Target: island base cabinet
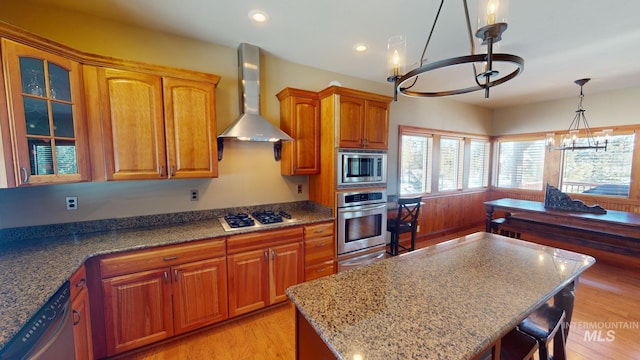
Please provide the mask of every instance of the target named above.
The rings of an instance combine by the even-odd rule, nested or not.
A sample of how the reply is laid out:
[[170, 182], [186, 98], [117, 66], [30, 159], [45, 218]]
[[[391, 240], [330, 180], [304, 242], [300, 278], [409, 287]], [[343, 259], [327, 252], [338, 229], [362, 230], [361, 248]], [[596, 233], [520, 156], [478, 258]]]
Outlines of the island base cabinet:
[[295, 319], [296, 333], [296, 360], [334, 360], [338, 358], [333, 354], [325, 343], [313, 328], [305, 317], [296, 309]]
[[164, 339], [173, 335], [173, 318], [171, 312], [171, 291], [169, 283], [169, 268], [156, 270], [121, 276], [103, 280], [104, 305], [107, 351], [110, 356]]

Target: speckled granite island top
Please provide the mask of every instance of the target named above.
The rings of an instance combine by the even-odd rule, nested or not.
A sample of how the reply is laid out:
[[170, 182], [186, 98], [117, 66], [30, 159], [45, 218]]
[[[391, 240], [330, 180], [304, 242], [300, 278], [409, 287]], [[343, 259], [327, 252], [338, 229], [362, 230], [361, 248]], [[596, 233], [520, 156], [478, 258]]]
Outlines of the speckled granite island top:
[[[69, 230], [60, 228], [66, 226], [51, 226], [50, 232], [52, 236], [6, 241], [11, 232], [0, 232], [0, 314], [0, 350], [6, 344], [72, 274], [81, 265], [89, 258], [93, 256], [212, 238], [259, 230], [266, 230], [332, 220], [331, 210], [313, 203], [302, 202], [282, 205], [294, 215], [298, 222], [274, 224], [256, 229], [225, 232], [217, 218], [229, 211], [252, 211], [252, 208], [222, 209], [189, 213], [172, 214], [115, 220], [107, 225], [110, 230], [76, 234], [58, 234]], [[81, 227], [94, 227], [98, 225], [92, 224], [73, 224], [74, 231], [82, 232]], [[32, 230], [28, 228], [20, 233]], [[46, 227], [43, 232], [48, 233]]]
[[477, 233], [365, 266], [291, 287], [286, 291], [298, 309], [337, 358], [370, 360], [381, 359], [469, 359], [481, 353], [534, 310], [571, 282], [596, 261], [592, 257], [487, 233]]

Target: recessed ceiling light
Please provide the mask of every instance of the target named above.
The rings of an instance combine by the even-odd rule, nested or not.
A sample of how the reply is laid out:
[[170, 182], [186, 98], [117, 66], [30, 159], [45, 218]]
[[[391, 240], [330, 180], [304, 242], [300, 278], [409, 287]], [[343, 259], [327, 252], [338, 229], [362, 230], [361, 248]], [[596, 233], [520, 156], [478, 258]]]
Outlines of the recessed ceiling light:
[[266, 22], [269, 20], [269, 16], [266, 12], [259, 10], [253, 9], [255, 10], [251, 10], [248, 14], [249, 18], [254, 21], [260, 23]]
[[366, 44], [361, 43], [359, 44], [354, 45], [354, 50], [357, 52], [365, 52], [368, 48]]

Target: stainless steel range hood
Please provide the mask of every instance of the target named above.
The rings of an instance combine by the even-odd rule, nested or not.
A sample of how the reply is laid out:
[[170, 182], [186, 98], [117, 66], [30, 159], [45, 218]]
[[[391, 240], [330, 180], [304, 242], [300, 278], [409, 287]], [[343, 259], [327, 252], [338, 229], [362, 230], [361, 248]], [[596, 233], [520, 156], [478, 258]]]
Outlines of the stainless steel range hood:
[[218, 138], [234, 138], [239, 140], [252, 141], [268, 141], [275, 142], [283, 140], [289, 141], [293, 140], [289, 135], [274, 126], [267, 120], [260, 115], [260, 48], [251, 44], [241, 43], [238, 49], [238, 57], [240, 88], [240, 111], [242, 115], [220, 134]]

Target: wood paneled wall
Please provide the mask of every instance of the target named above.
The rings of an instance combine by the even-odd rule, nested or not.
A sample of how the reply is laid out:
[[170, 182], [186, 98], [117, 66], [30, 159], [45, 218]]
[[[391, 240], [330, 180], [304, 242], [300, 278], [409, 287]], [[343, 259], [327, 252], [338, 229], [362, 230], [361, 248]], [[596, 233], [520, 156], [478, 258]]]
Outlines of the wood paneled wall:
[[[544, 192], [532, 191], [493, 189], [483, 192], [463, 193], [423, 198], [423, 203], [419, 223], [418, 238], [429, 238], [475, 227], [484, 224], [486, 212], [483, 202], [503, 198], [510, 198], [544, 202]], [[590, 196], [581, 198], [577, 195], [571, 194], [572, 199], [579, 199], [590, 205], [596, 203], [606, 209], [629, 212], [640, 213], [640, 204], [624, 199], [618, 199], [611, 197], [596, 197]], [[402, 236], [405, 240], [409, 238]]]
[[423, 205], [420, 216], [418, 237], [431, 237], [454, 232], [483, 224], [486, 212], [483, 203], [488, 200], [488, 192], [473, 192], [447, 195], [427, 198], [423, 198]]

